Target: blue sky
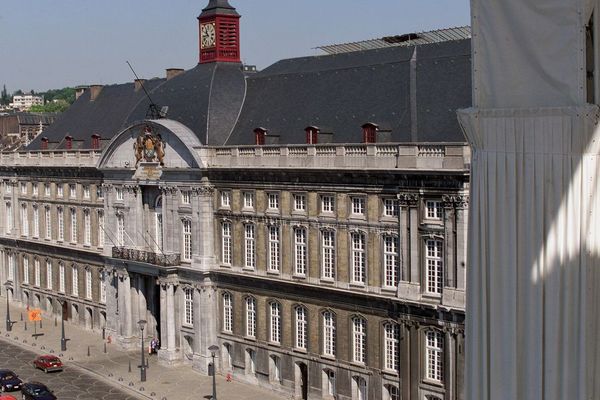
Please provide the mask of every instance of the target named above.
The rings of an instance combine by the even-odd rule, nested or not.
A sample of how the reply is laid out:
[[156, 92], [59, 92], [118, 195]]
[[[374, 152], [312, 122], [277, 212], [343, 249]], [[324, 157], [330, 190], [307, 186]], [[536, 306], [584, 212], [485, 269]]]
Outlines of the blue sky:
[[[164, 69], [172, 67], [189, 69], [197, 64], [197, 17], [209, 0], [2, 0], [0, 11], [0, 85], [5, 84], [9, 92], [19, 89], [40, 91], [82, 84], [101, 84], [122, 83], [133, 79], [125, 61], [130, 61], [140, 76], [146, 78], [164, 75]], [[244, 62], [263, 68], [282, 58], [319, 54], [314, 48], [319, 45], [356, 41], [396, 34], [469, 24], [469, 0], [230, 0], [241, 15], [242, 58]]]

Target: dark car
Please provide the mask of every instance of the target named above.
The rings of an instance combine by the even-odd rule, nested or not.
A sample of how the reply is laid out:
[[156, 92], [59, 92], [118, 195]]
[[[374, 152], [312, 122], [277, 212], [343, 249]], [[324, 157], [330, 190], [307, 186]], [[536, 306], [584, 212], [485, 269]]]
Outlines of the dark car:
[[20, 389], [22, 382], [15, 373], [9, 370], [0, 370], [0, 391], [4, 392], [16, 390]]
[[58, 357], [50, 355], [41, 355], [34, 359], [33, 364], [34, 368], [38, 368], [42, 370], [46, 373], [52, 371], [63, 371], [63, 366], [62, 362]]
[[22, 398], [24, 400], [57, 400], [57, 398], [44, 384], [37, 382], [29, 382], [23, 384], [21, 388]]

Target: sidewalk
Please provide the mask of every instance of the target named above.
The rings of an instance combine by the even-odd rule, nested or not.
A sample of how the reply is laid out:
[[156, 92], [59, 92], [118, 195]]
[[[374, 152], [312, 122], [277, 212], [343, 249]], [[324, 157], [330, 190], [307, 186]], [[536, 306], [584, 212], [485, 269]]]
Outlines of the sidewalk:
[[[146, 382], [140, 382], [140, 351], [120, 351], [115, 344], [107, 344], [107, 353], [104, 353], [104, 343], [101, 334], [84, 330], [65, 321], [65, 336], [69, 339], [64, 355], [60, 350], [60, 341], [61, 333], [60, 316], [56, 321], [44, 317], [41, 330], [38, 322], [37, 333], [44, 333], [36, 339], [32, 335], [34, 331], [33, 323], [27, 321], [27, 331], [25, 331], [26, 309], [10, 305], [11, 320], [16, 322], [12, 328], [12, 332], [5, 332], [5, 305], [0, 307], [0, 339], [21, 346], [37, 353], [53, 353], [61, 358], [66, 365], [73, 365], [84, 369], [97, 378], [117, 386], [126, 391], [135, 392], [140, 399], [169, 400], [187, 400], [210, 399], [212, 392], [212, 378], [192, 371], [191, 366], [176, 366], [172, 367], [158, 366], [156, 355], [150, 356]], [[286, 398], [262, 388], [238, 382], [226, 382], [224, 377], [217, 375], [217, 397], [221, 400], [281, 400]], [[131, 362], [131, 372], [127, 371]], [[21, 322], [21, 312], [24, 318]]]

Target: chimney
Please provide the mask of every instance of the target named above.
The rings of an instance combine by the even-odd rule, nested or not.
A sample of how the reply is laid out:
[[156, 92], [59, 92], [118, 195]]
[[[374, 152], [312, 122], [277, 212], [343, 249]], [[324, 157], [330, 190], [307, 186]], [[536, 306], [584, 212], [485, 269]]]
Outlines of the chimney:
[[267, 135], [267, 131], [265, 128], [259, 127], [255, 129], [254, 128], [255, 140], [255, 145], [264, 145], [265, 143], [265, 136]]
[[75, 88], [75, 94], [76, 100], [84, 94], [89, 88], [89, 86], [79, 86]]
[[98, 97], [103, 88], [103, 85], [91, 85], [89, 91], [90, 89], [90, 101], [95, 101]]
[[72, 136], [68, 135], [65, 138], [66, 144], [66, 148], [67, 150], [71, 150], [72, 148]]
[[100, 149], [100, 135], [98, 134], [92, 134], [91, 139], [92, 137], [92, 143], [91, 141], [92, 149], [96, 150], [99, 149]]
[[185, 72], [185, 70], [184, 69], [176, 68], [170, 68], [166, 69], [166, 77], [167, 81]]
[[49, 139], [46, 137], [42, 137], [41, 140], [41, 148], [42, 150], [46, 150], [48, 149], [48, 145]]
[[134, 80], [135, 88], [135, 92], [140, 91], [143, 85], [146, 81], [145, 79], [144, 79], [136, 79]]
[[362, 124], [363, 134], [363, 143], [376, 143], [376, 134], [379, 128], [380, 127], [376, 124], [371, 122], [368, 122], [363, 125]]
[[313, 126], [309, 126], [305, 128], [306, 136], [306, 143], [309, 144], [317, 144], [318, 142], [318, 135], [320, 131], [319, 127]]

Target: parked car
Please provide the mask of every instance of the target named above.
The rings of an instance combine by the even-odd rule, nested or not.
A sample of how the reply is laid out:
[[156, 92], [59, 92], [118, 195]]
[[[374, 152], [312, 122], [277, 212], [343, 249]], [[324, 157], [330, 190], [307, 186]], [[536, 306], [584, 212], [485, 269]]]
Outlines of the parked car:
[[44, 384], [37, 382], [29, 382], [23, 384], [21, 388], [22, 400], [57, 400], [57, 398]]
[[1, 369], [0, 372], [0, 391], [4, 392], [8, 391], [19, 390], [23, 382], [18, 377], [13, 371]]
[[63, 364], [61, 360], [57, 357], [52, 355], [41, 355], [34, 359], [33, 364], [34, 368], [38, 368], [42, 370], [46, 373], [52, 371], [63, 371]]
[[5, 394], [0, 394], [0, 400], [18, 400], [13, 396]]

